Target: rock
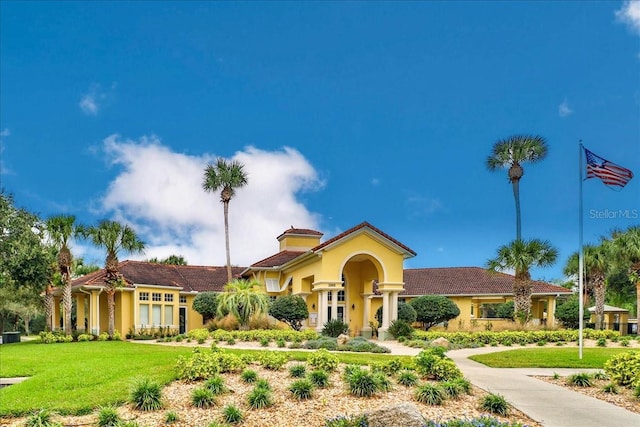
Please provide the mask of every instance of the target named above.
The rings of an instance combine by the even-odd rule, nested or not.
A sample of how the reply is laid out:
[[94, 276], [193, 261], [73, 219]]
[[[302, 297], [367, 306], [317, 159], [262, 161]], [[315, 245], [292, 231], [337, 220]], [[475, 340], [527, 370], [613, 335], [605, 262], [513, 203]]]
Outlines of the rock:
[[438, 346], [443, 347], [448, 349], [450, 345], [450, 342], [445, 338], [443, 336], [432, 341], [431, 344], [433, 346]]
[[340, 345], [345, 345], [349, 339], [349, 336], [342, 334], [337, 337], [337, 344]]
[[422, 427], [424, 424], [424, 418], [413, 404], [405, 403], [380, 409], [366, 414], [368, 419], [369, 427], [390, 427], [394, 426], [411, 427]]

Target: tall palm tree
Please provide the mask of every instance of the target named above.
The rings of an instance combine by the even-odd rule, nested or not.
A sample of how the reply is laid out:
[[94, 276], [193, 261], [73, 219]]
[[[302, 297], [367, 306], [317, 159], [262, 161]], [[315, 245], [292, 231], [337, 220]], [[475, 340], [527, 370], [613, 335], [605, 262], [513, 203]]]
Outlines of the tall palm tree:
[[512, 185], [515, 202], [516, 212], [516, 239], [521, 240], [521, 219], [519, 189], [519, 184], [524, 172], [522, 164], [526, 162], [533, 163], [544, 159], [548, 151], [546, 142], [544, 138], [540, 136], [530, 135], [515, 135], [499, 141], [494, 144], [491, 155], [487, 159], [486, 163], [487, 167], [490, 171], [494, 171], [508, 167], [508, 178]]
[[640, 226], [630, 226], [627, 230], [623, 231], [616, 230], [612, 233], [613, 241], [612, 247], [616, 254], [616, 259], [627, 267], [628, 271], [629, 280], [636, 284], [636, 316], [639, 317], [640, 309]]
[[115, 327], [115, 295], [117, 288], [123, 284], [122, 277], [118, 269], [118, 254], [122, 251], [132, 253], [142, 253], [145, 245], [138, 237], [135, 232], [130, 226], [121, 224], [117, 222], [108, 220], [101, 220], [97, 226], [88, 227], [83, 229], [82, 233], [91, 240], [93, 244], [106, 250], [105, 268], [106, 272], [106, 279], [105, 277], [108, 309], [108, 333], [110, 338], [113, 338]]
[[222, 316], [228, 313], [236, 317], [241, 325], [246, 328], [251, 317], [267, 313], [269, 306], [269, 300], [263, 289], [262, 284], [254, 280], [236, 279], [226, 284], [223, 292], [217, 296], [217, 309], [218, 315]]
[[71, 315], [72, 305], [71, 282], [73, 257], [68, 245], [71, 238], [77, 235], [79, 228], [74, 215], [57, 215], [47, 219], [46, 226], [49, 236], [57, 250], [57, 264], [61, 277], [63, 285], [64, 328], [66, 334], [72, 334]]
[[[584, 276], [585, 288], [589, 289], [593, 289], [595, 299], [596, 329], [602, 329], [604, 317], [604, 308], [606, 296], [606, 277], [610, 260], [610, 244], [608, 240], [603, 240], [601, 245], [597, 246], [593, 245], [586, 245], [583, 247], [585, 275]], [[565, 275], [575, 275], [579, 274], [579, 261], [578, 254], [574, 253], [570, 257], [564, 269]]]
[[223, 204], [225, 233], [227, 278], [228, 283], [232, 281], [232, 273], [230, 257], [229, 234], [228, 214], [229, 202], [234, 197], [236, 189], [242, 187], [247, 184], [248, 178], [243, 164], [237, 161], [233, 161], [229, 162], [222, 158], [218, 158], [215, 164], [210, 164], [205, 168], [202, 186], [206, 192], [213, 192], [221, 190], [220, 197]]
[[532, 288], [530, 270], [533, 267], [544, 267], [552, 265], [557, 259], [558, 252], [549, 242], [538, 239], [524, 240], [515, 240], [506, 245], [500, 247], [497, 251], [497, 256], [493, 259], [488, 260], [486, 265], [489, 270], [495, 272], [509, 270], [515, 270], [515, 276], [513, 288], [514, 296], [514, 314], [522, 323], [526, 323], [530, 319], [531, 305], [531, 294]]

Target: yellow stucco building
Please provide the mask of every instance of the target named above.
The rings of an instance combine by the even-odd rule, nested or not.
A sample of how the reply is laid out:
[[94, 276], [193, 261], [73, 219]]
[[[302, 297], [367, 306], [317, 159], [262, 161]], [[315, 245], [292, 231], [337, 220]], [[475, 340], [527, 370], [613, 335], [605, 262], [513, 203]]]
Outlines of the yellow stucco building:
[[[246, 267], [234, 267], [234, 276], [254, 279], [264, 284], [266, 293], [273, 298], [291, 293], [305, 298], [310, 314], [304, 326], [320, 331], [327, 320], [340, 319], [348, 324], [352, 335], [371, 336], [372, 326], [377, 327], [380, 339], [386, 339], [388, 326], [396, 319], [398, 303], [429, 294], [445, 295], [457, 304], [461, 312], [457, 318], [449, 322], [449, 329], [467, 328], [479, 322], [491, 322], [493, 328], [506, 321], [495, 318], [495, 306], [512, 299], [513, 276], [500, 273], [490, 273], [479, 267], [404, 269], [404, 260], [417, 255], [413, 250], [369, 223], [365, 222], [322, 242], [322, 233], [314, 230], [290, 228], [278, 236], [279, 250], [273, 255]], [[124, 260], [119, 266], [126, 283], [116, 294], [116, 328], [124, 334], [133, 331], [162, 328], [183, 332], [203, 326], [202, 317], [192, 309], [193, 298], [200, 291], [221, 291], [226, 281], [226, 269], [221, 267], [177, 266]], [[94, 334], [107, 330], [106, 295], [104, 291], [104, 270], [73, 280], [73, 292], [77, 303], [78, 327]], [[572, 293], [562, 287], [535, 281], [532, 289], [533, 313], [534, 321], [555, 324], [553, 315], [557, 298]], [[382, 322], [378, 326], [374, 314], [382, 306]], [[57, 310], [54, 320], [61, 319]]]

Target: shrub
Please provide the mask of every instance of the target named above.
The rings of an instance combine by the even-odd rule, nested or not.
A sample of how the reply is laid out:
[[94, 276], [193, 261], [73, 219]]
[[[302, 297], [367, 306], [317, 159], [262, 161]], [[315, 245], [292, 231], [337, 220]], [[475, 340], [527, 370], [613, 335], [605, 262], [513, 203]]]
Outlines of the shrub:
[[257, 374], [254, 370], [246, 369], [241, 373], [241, 380], [245, 383], [252, 383], [256, 381], [257, 379]]
[[323, 326], [322, 335], [333, 337], [337, 337], [342, 334], [347, 334], [349, 330], [348, 325], [339, 319], [333, 319], [326, 322]]
[[303, 364], [295, 364], [289, 368], [289, 373], [291, 377], [298, 378], [304, 377], [306, 374], [306, 366]]
[[98, 427], [118, 427], [122, 421], [115, 407], [107, 406], [107, 407], [103, 407], [99, 409], [98, 416]]
[[199, 408], [208, 408], [215, 405], [216, 401], [214, 393], [209, 389], [204, 387], [200, 387], [193, 390], [191, 398], [192, 405]]
[[583, 373], [578, 373], [570, 375], [567, 379], [567, 383], [574, 386], [581, 387], [592, 387], [592, 377], [589, 373], [581, 372]]
[[617, 385], [615, 383], [611, 382], [611, 383], [606, 384], [602, 389], [603, 392], [613, 394], [618, 394], [619, 392]]
[[486, 395], [481, 399], [480, 404], [481, 409], [489, 412], [495, 414], [502, 416], [507, 416], [509, 409], [509, 405], [503, 395], [491, 393]]
[[284, 295], [276, 298], [271, 304], [269, 310], [269, 314], [274, 317], [274, 318], [287, 324], [292, 328], [297, 331], [301, 329], [303, 321], [308, 318], [309, 315], [307, 305], [303, 298], [298, 295]]
[[266, 351], [261, 353], [259, 357], [259, 361], [264, 368], [270, 370], [274, 370], [276, 371], [281, 370], [283, 366], [287, 363], [288, 358], [286, 354], [279, 352], [270, 351]]
[[375, 394], [378, 390], [378, 383], [372, 373], [358, 367], [348, 374], [346, 378], [350, 394], [360, 397], [369, 397]]
[[[408, 323], [409, 324], [416, 322], [417, 316], [416, 310], [409, 304], [403, 302], [399, 302], [397, 309], [397, 319]], [[375, 316], [379, 326], [382, 324], [382, 315], [383, 310], [382, 306], [377, 309]]]
[[78, 334], [77, 341], [79, 342], [92, 341], [94, 338], [95, 337], [91, 334], [80, 334], [79, 336]]
[[413, 372], [409, 370], [405, 370], [401, 372], [400, 373], [397, 380], [398, 383], [404, 386], [410, 387], [415, 385], [418, 381], [418, 379], [417, 375]]
[[193, 340], [200, 341], [204, 341], [209, 338], [210, 335], [208, 330], [204, 328], [199, 328], [201, 329], [194, 329], [190, 330], [187, 334], [187, 337]]
[[51, 420], [51, 413], [46, 409], [42, 409], [39, 411], [34, 413], [27, 418], [25, 425], [27, 427], [62, 427], [62, 424]]
[[398, 319], [391, 322], [388, 331], [394, 338], [404, 337], [409, 338], [412, 336], [414, 330], [412, 326], [407, 322], [403, 320]]
[[251, 409], [259, 409], [267, 407], [272, 405], [272, 401], [270, 387], [268, 388], [261, 386], [258, 383], [249, 394], [247, 397], [249, 405]]
[[382, 372], [378, 372], [373, 374], [375, 380], [377, 385], [378, 390], [387, 392], [391, 390], [392, 388], [392, 384], [388, 377], [383, 373]]
[[361, 415], [359, 416], [339, 416], [335, 418], [327, 419], [325, 421], [325, 427], [368, 427], [368, 420], [366, 415]]
[[241, 422], [244, 418], [241, 410], [232, 404], [225, 406], [223, 413], [223, 418], [226, 423], [233, 424], [237, 424]]
[[301, 379], [293, 382], [289, 388], [289, 390], [295, 398], [299, 400], [304, 400], [312, 398], [312, 392], [314, 385], [310, 380], [306, 379]]
[[171, 424], [178, 421], [180, 419], [175, 411], [168, 411], [165, 416], [165, 423], [167, 424]]
[[463, 393], [470, 395], [472, 394], [472, 387], [471, 383], [468, 379], [464, 378], [458, 378], [451, 380], [451, 381], [459, 386]]
[[640, 351], [630, 351], [615, 355], [605, 362], [604, 367], [605, 371], [613, 381], [622, 386], [634, 388], [640, 386], [640, 375], [638, 374], [640, 371]]
[[[556, 307], [555, 314], [556, 319], [562, 323], [565, 328], [570, 329], [577, 329], [579, 326], [579, 300], [577, 296], [570, 296], [564, 303], [560, 304]], [[587, 321], [590, 315], [587, 309], [583, 311], [584, 321]]]
[[215, 395], [219, 395], [224, 393], [228, 390], [225, 385], [224, 380], [220, 375], [214, 375], [205, 381], [204, 386], [208, 389]]
[[268, 347], [270, 342], [268, 338], [264, 337], [260, 339], [260, 343], [262, 347]]
[[430, 405], [439, 405], [443, 404], [446, 399], [446, 393], [440, 386], [434, 385], [430, 383], [426, 383], [418, 387], [415, 393], [415, 398], [418, 402]]
[[320, 349], [322, 348], [328, 350], [338, 350], [337, 339], [330, 337], [324, 337], [324, 336], [314, 340], [310, 340], [305, 343], [302, 347], [306, 349]]
[[211, 319], [215, 318], [216, 316], [218, 304], [217, 299], [217, 293], [211, 292], [199, 292], [194, 299], [192, 306], [193, 310], [201, 314], [203, 319], [203, 323], [207, 323]]
[[463, 377], [462, 373], [455, 363], [451, 359], [445, 358], [440, 358], [432, 365], [431, 370], [431, 376], [435, 379], [440, 381], [444, 381]]
[[309, 373], [308, 378], [314, 386], [321, 388], [327, 387], [329, 384], [329, 377], [328, 373], [322, 370], [318, 369], [313, 371]]
[[255, 388], [260, 388], [265, 390], [270, 391], [273, 389], [267, 379], [258, 379], [256, 382]]
[[425, 295], [414, 299], [409, 302], [409, 303], [415, 310], [417, 314], [416, 320], [422, 323], [425, 331], [438, 324], [452, 319], [456, 317], [461, 313], [458, 307], [453, 301], [446, 297], [441, 295]]
[[214, 353], [201, 351], [199, 348], [195, 348], [190, 358], [182, 355], [178, 356], [176, 364], [177, 377], [182, 380], [193, 381], [205, 379], [219, 372], [220, 368], [218, 361], [218, 357]]
[[286, 347], [286, 342], [284, 338], [279, 338], [276, 340], [276, 344], [278, 348], [282, 348]]
[[447, 395], [452, 398], [456, 398], [460, 396], [464, 391], [460, 383], [453, 380], [443, 381], [440, 385]]
[[148, 378], [144, 378], [135, 382], [131, 392], [130, 400], [134, 407], [136, 409], [144, 411], [151, 411], [160, 409], [162, 406], [162, 386]]
[[438, 350], [432, 348], [430, 349], [421, 351], [418, 355], [413, 358], [413, 360], [416, 366], [416, 369], [420, 375], [425, 376], [431, 376], [433, 366], [437, 361], [442, 359], [443, 357]]
[[325, 349], [320, 349], [310, 354], [307, 359], [308, 363], [315, 368], [323, 370], [328, 372], [332, 372], [336, 370], [338, 366], [339, 362], [339, 358], [335, 355], [330, 353]]
[[597, 341], [596, 342], [597, 346], [604, 347], [606, 347], [607, 343], [607, 342], [606, 338], [602, 337], [600, 339], [599, 337]]

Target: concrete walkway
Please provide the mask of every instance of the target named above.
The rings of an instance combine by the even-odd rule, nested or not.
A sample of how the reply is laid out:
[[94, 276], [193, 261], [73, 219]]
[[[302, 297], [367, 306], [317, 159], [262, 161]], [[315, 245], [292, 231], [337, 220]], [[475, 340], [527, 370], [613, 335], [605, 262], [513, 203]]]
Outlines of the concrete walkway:
[[504, 348], [484, 347], [482, 348], [455, 350], [447, 352], [447, 356], [454, 360], [465, 376], [475, 385], [487, 391], [503, 395], [509, 403], [533, 419], [548, 427], [640, 427], [640, 415], [603, 401], [533, 378], [534, 375], [551, 376], [555, 373], [565, 376], [578, 372], [590, 371], [585, 369], [519, 368], [491, 368], [468, 359], [469, 356], [504, 350]]

